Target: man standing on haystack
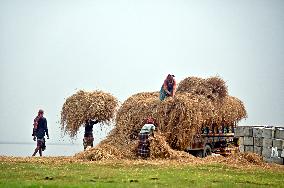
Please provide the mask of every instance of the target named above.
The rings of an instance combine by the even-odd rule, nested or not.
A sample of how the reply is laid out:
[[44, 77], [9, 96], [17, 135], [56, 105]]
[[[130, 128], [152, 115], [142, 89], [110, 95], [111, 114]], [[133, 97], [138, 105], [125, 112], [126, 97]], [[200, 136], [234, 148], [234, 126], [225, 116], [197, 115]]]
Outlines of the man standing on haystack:
[[176, 76], [169, 74], [168, 75], [164, 81], [164, 82], [161, 88], [160, 93], [160, 100], [162, 101], [167, 97], [171, 96], [174, 97], [176, 89], [176, 82], [174, 78]]
[[137, 153], [138, 151], [138, 156], [143, 157], [141, 158], [146, 158], [150, 156], [150, 142], [149, 138], [150, 136], [154, 136], [155, 127], [154, 123], [154, 119], [150, 117], [146, 119], [146, 122], [142, 128], [138, 136], [139, 138], [138, 148]]
[[88, 149], [86, 148], [89, 147], [93, 147], [93, 143], [94, 139], [93, 134], [93, 125], [99, 123], [99, 121], [97, 120], [92, 120], [90, 119], [86, 121], [85, 124], [85, 131], [83, 141], [84, 150]]
[[37, 146], [32, 156], [35, 156], [38, 151], [41, 157], [42, 155], [42, 150], [43, 152], [46, 148], [45, 141], [45, 137], [44, 139], [45, 134], [47, 135], [47, 139], [49, 139], [48, 129], [47, 125], [47, 121], [45, 117], [43, 117], [44, 111], [40, 109], [38, 113], [38, 115], [34, 120], [33, 135], [32, 133], [33, 139], [35, 142], [37, 139]]

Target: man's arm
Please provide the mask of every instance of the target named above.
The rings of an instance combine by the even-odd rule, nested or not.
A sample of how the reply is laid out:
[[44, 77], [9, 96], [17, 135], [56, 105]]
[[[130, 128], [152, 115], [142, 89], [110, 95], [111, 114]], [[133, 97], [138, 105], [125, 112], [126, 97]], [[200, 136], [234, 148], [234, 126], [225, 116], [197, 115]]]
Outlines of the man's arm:
[[91, 125], [93, 125], [99, 123], [99, 120], [91, 120]]
[[151, 127], [151, 133], [153, 137], [155, 137], [154, 134], [155, 129], [155, 125], [153, 124]]
[[163, 86], [163, 88], [168, 95], [172, 95], [171, 94], [168, 89], [167, 82], [165, 79]]
[[45, 119], [44, 125], [46, 136], [47, 134], [47, 139], [49, 139], [49, 136], [47, 124], [47, 120]]
[[176, 96], [175, 95], [176, 89], [176, 81], [174, 80], [173, 86], [172, 97]]

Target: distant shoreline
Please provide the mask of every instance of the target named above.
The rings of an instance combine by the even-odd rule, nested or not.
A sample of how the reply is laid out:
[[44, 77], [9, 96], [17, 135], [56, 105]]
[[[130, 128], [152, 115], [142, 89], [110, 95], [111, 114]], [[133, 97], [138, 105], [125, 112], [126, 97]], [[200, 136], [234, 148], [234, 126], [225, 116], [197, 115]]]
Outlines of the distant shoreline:
[[[0, 144], [11, 144], [26, 145], [33, 145], [37, 143], [35, 142], [17, 142], [19, 141], [15, 142], [10, 142], [0, 141]], [[48, 143], [48, 145], [81, 145], [83, 144], [77, 143]]]

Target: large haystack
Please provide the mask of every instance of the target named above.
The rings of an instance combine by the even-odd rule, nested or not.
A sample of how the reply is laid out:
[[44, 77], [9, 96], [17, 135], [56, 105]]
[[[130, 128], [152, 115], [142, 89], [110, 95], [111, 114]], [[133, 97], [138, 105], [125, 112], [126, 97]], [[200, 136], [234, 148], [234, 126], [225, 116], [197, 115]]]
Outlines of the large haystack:
[[118, 111], [116, 118], [116, 127], [105, 140], [94, 149], [94, 151], [100, 150], [103, 143], [103, 146], [110, 145], [118, 149], [124, 158], [135, 158], [135, 149], [137, 145], [138, 134], [144, 123], [146, 117], [151, 116], [155, 119], [158, 125], [158, 130], [159, 134], [151, 141], [151, 158], [173, 158], [181, 156], [184, 157], [187, 153], [175, 151], [178, 150], [183, 151], [190, 143], [193, 139], [194, 135], [199, 134], [203, 126], [222, 126], [223, 124], [230, 125], [236, 124], [240, 120], [246, 117], [246, 112], [243, 103], [236, 98], [227, 95], [227, 87], [222, 79], [215, 77], [204, 79], [194, 77], [187, 78], [180, 83], [174, 98], [170, 97], [163, 101], [159, 101], [159, 92], [145, 92], [136, 94], [127, 99], [122, 105]]
[[116, 134], [122, 135], [124, 140], [127, 139], [136, 139], [146, 117], [151, 116], [155, 118], [158, 124], [158, 129], [163, 135], [170, 146], [179, 150], [184, 150], [192, 140], [193, 136], [200, 132], [203, 126], [221, 125], [224, 124], [231, 125], [238, 122], [241, 119], [247, 115], [242, 104], [239, 100], [233, 97], [227, 96], [221, 101], [216, 101], [214, 102], [202, 95], [194, 95], [190, 93], [177, 93], [174, 98], [169, 98], [161, 102], [158, 98], [158, 93], [141, 93], [132, 96], [122, 105], [118, 112], [116, 120]]
[[98, 120], [103, 124], [109, 124], [114, 117], [116, 109], [118, 105], [117, 99], [110, 94], [100, 91], [87, 92], [81, 90], [67, 98], [62, 108], [61, 115], [61, 121], [62, 129], [72, 137], [76, 135], [80, 127], [80, 126], [84, 125], [85, 121], [89, 119], [94, 119]]

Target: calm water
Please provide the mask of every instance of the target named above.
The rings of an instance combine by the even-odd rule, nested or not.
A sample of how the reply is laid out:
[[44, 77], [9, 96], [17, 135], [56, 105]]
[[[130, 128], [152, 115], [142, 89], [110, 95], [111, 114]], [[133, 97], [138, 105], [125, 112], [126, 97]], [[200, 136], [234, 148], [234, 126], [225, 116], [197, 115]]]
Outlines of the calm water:
[[[32, 144], [0, 144], [0, 156], [11, 156], [24, 157], [31, 156], [33, 153], [36, 146], [36, 143]], [[83, 150], [83, 145], [77, 144], [68, 144], [64, 145], [58, 144], [48, 144], [47, 142], [46, 149], [43, 153], [43, 156], [72, 156], [77, 153]], [[39, 156], [39, 154], [36, 155]]]

